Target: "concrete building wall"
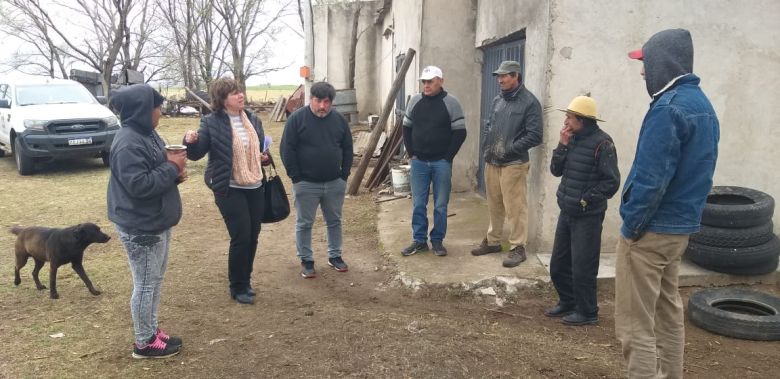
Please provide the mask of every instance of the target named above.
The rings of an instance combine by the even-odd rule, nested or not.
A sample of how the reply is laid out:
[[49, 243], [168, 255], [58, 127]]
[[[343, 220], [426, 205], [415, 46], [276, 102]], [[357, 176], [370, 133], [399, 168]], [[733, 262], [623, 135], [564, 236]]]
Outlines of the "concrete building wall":
[[[417, 82], [421, 68], [420, 57], [421, 43], [423, 32], [423, 0], [408, 0], [406, 1], [393, 1], [393, 8], [394, 33], [393, 38], [394, 52], [391, 58], [392, 61], [398, 54], [405, 53], [410, 47], [416, 51], [415, 57], [406, 75], [404, 83], [407, 95], [411, 95], [417, 92], [418, 85]], [[385, 92], [389, 91], [392, 84], [391, 79]]]
[[[410, 47], [415, 50], [415, 56], [404, 79], [403, 87], [407, 96], [415, 93], [417, 86], [420, 47], [422, 23], [422, 0], [408, 0], [400, 2], [395, 1], [390, 12], [384, 18], [382, 42], [381, 77], [374, 88], [379, 94], [379, 110], [384, 105], [396, 76], [396, 67], [395, 60], [398, 55], [406, 53]], [[392, 123], [395, 118], [392, 114], [387, 123]]]
[[358, 31], [364, 31], [358, 40], [356, 51], [356, 61], [355, 82], [357, 103], [360, 118], [364, 119], [369, 114], [378, 112], [377, 99], [378, 94], [374, 90], [374, 84], [380, 79], [375, 64], [379, 53], [380, 33], [380, 26], [374, 25], [374, 16], [378, 2], [338, 3], [327, 6], [318, 6], [314, 8], [313, 18], [315, 41], [315, 59], [313, 71], [315, 81], [328, 81], [337, 89], [343, 89], [348, 88], [348, 77], [349, 55], [353, 13], [356, 6], [361, 5], [360, 17]]
[[[757, 1], [746, 3], [725, 0], [709, 1], [706, 6], [694, 0], [647, 2], [628, 0], [612, 1], [608, 3], [555, 0], [551, 8], [552, 16], [549, 107], [563, 109], [574, 96], [590, 92], [599, 105], [599, 112], [605, 121], [599, 125], [615, 139], [623, 180], [627, 175], [634, 157], [638, 133], [650, 100], [640, 74], [641, 62], [627, 59], [627, 51], [639, 48], [653, 33], [668, 28], [681, 27], [691, 30], [695, 50], [694, 71], [702, 79], [701, 86], [712, 102], [720, 121], [721, 137], [714, 184], [744, 186], [759, 189], [780, 199], [780, 183], [774, 174], [776, 163], [780, 161], [780, 133], [775, 130], [780, 121], [780, 115], [772, 110], [780, 101], [780, 91], [774, 90], [780, 83], [780, 24], [776, 20], [780, 12], [780, 1]], [[543, 200], [544, 216], [541, 222], [544, 226], [536, 237], [542, 242], [540, 249], [550, 251], [557, 214], [554, 193], [558, 179], [542, 181], [542, 191], [548, 194]], [[610, 203], [604, 226], [603, 251], [614, 251], [621, 221], [618, 213], [619, 194]], [[563, 113], [551, 110], [546, 116], [546, 152], [554, 147], [564, 118]]]
[[[704, 6], [695, 0], [646, 2], [637, 0], [618, 0], [608, 3], [567, 0], [407, 0], [393, 2], [392, 8], [376, 31], [375, 62], [362, 61], [366, 71], [375, 71], [376, 81], [358, 82], [358, 102], [373, 103], [372, 112], [378, 113], [395, 77], [394, 57], [412, 47], [418, 54], [406, 77], [405, 88], [407, 96], [420, 90], [417, 79], [422, 68], [430, 63], [440, 66], [445, 72], [445, 88], [460, 99], [466, 115], [469, 135], [453, 166], [455, 190], [475, 189], [478, 157], [482, 49], [497, 40], [520, 31], [525, 31], [524, 84], [538, 98], [544, 109], [544, 144], [532, 150], [529, 180], [529, 249], [550, 252], [558, 213], [555, 192], [560, 180], [549, 175], [550, 154], [557, 143], [564, 116], [555, 108], [565, 108], [572, 97], [590, 92], [598, 104], [604, 130], [611, 134], [617, 146], [621, 172], [624, 179], [632, 163], [639, 129], [650, 100], [639, 72], [642, 63], [627, 59], [626, 53], [641, 46], [653, 33], [666, 28], [683, 27], [692, 31], [695, 49], [694, 71], [702, 78], [702, 87], [713, 103], [721, 123], [720, 153], [714, 185], [739, 185], [758, 189], [780, 199], [780, 181], [774, 180], [775, 163], [780, 161], [780, 133], [774, 130], [780, 119], [774, 105], [780, 103], [780, 40], [780, 24], [775, 20], [780, 13], [780, 1], [756, 0], [747, 4], [731, 0], [711, 0]], [[317, 44], [317, 58], [327, 56], [326, 72], [321, 72], [321, 61], [315, 62], [315, 74], [319, 79], [327, 75], [343, 81], [331, 68], [340, 54], [330, 50], [349, 31], [349, 26], [329, 21], [330, 33], [315, 24], [315, 30], [327, 34], [328, 45]], [[610, 203], [604, 225], [603, 252], [613, 252], [620, 224], [617, 195]], [[367, 90], [374, 92], [373, 100], [361, 100]]]
[[[479, 118], [480, 74], [481, 66], [478, 59], [481, 55], [472, 43], [475, 35], [476, 13], [476, 1], [468, 0], [424, 0], [423, 5], [422, 39], [419, 52], [420, 58], [418, 68], [420, 72], [425, 66], [432, 65], [440, 67], [444, 75], [444, 89], [457, 98], [463, 107], [467, 130], [467, 138], [453, 162], [452, 185], [455, 192], [472, 191], [476, 188], [476, 176], [478, 165]], [[421, 87], [416, 80], [414, 92], [421, 92]]]
[[423, 68], [429, 65], [436, 65], [444, 71], [445, 89], [459, 99], [464, 106], [468, 137], [466, 142], [453, 163], [453, 191], [469, 191], [475, 188], [478, 149], [474, 150], [476, 143], [470, 144], [469, 140], [478, 140], [479, 106], [479, 94], [474, 89], [479, 87], [479, 66], [475, 49], [472, 44], [475, 21], [475, 0], [410, 0], [399, 2], [394, 2], [391, 14], [386, 16], [384, 28], [392, 27], [392, 50], [382, 47], [382, 78], [378, 86], [384, 101], [395, 77], [395, 57], [411, 48], [417, 52], [404, 80], [404, 87], [407, 97], [420, 92], [421, 88], [418, 78]]

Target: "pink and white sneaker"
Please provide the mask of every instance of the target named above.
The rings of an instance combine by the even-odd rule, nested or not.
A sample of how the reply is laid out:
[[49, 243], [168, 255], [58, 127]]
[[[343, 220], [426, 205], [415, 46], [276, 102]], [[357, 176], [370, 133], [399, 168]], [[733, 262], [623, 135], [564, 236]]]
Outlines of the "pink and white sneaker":
[[181, 346], [170, 345], [165, 342], [156, 335], [155, 334], [150, 342], [143, 346], [139, 346], [136, 342], [134, 345], [132, 356], [135, 359], [142, 359], [153, 358], [158, 359], [171, 357], [179, 353]]
[[161, 329], [159, 327], [154, 335], [169, 345], [176, 346], [182, 346], [183, 342], [181, 338], [176, 336], [170, 336]]

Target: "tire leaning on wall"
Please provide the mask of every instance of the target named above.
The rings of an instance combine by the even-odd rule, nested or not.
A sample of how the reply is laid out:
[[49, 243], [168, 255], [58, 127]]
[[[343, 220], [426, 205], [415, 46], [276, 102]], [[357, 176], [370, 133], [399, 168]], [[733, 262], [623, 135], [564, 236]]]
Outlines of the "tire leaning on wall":
[[714, 186], [709, 194], [703, 211], [701, 224], [727, 228], [743, 228], [761, 225], [771, 221], [775, 204], [774, 199], [766, 193], [753, 189], [735, 186]]
[[772, 265], [772, 262], [777, 262], [776, 258], [780, 255], [780, 239], [773, 235], [769, 241], [761, 245], [737, 248], [710, 246], [690, 241], [685, 254], [691, 261], [704, 268], [719, 272], [744, 275], [745, 269], [750, 269], [753, 275], [769, 273], [777, 269], [777, 264]]
[[693, 324], [708, 331], [726, 336], [744, 339], [764, 341], [775, 341], [780, 340], [780, 298], [765, 293], [735, 288], [711, 288], [698, 291], [691, 295], [688, 302], [688, 315]]

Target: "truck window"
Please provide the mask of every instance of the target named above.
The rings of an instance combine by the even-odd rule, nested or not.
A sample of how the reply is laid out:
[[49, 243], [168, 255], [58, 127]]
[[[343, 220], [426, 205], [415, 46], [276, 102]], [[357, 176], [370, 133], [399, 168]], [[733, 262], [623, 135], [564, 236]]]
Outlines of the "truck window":
[[29, 105], [50, 104], [85, 103], [94, 103], [95, 101], [91, 95], [83, 86], [67, 85], [25, 85], [23, 86], [17, 86], [16, 93], [16, 103], [21, 106]]

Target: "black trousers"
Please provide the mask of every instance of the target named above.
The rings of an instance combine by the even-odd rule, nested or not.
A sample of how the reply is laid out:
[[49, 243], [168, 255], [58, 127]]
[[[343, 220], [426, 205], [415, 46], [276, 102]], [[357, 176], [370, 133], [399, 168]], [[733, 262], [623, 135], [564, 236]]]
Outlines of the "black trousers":
[[575, 217], [568, 215], [562, 211], [559, 216], [555, 236], [550, 266], [551, 278], [559, 297], [561, 305], [565, 307], [574, 307], [576, 311], [586, 316], [590, 317], [598, 315], [597, 294], [597, 279], [604, 212], [594, 215]]
[[243, 189], [229, 188], [225, 196], [215, 195], [215, 202], [220, 211], [230, 236], [230, 241], [228, 261], [228, 272], [231, 292], [237, 294], [246, 292], [250, 285], [251, 274], [253, 270], [253, 264], [257, 248], [264, 206], [264, 186], [256, 189]]

